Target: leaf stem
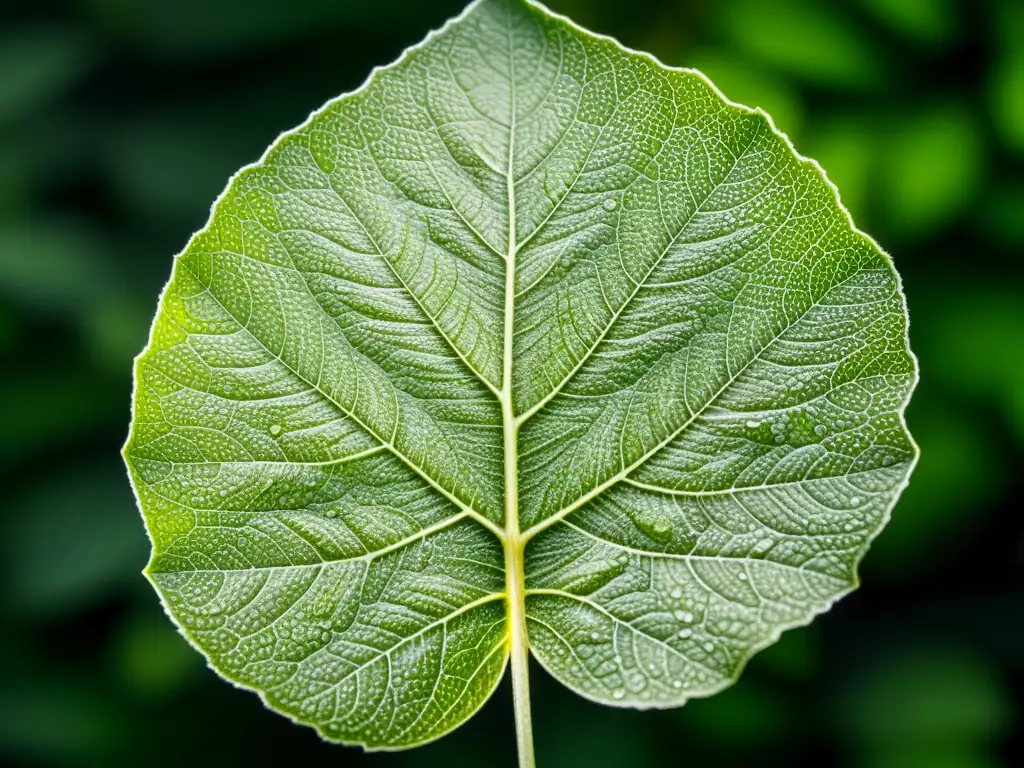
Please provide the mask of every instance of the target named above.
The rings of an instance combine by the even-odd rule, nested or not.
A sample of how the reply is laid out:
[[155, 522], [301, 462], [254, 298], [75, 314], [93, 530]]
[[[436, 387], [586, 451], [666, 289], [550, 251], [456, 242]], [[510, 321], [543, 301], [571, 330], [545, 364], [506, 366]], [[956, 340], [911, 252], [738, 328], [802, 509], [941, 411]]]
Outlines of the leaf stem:
[[508, 603], [508, 618], [510, 626], [510, 655], [519, 768], [535, 768], [529, 683], [529, 647], [525, 611], [525, 587], [523, 567], [523, 542], [517, 537], [508, 536], [505, 543], [506, 577], [506, 591]]

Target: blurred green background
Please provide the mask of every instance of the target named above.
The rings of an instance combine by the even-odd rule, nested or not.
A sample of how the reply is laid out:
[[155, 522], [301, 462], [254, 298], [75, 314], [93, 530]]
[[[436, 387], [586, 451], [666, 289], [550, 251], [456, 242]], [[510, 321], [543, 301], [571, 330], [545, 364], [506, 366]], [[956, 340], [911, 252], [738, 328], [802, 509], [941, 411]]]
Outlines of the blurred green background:
[[[129, 419], [131, 358], [140, 350], [171, 262], [230, 175], [327, 99], [357, 86], [367, 74], [459, 10], [461, 0], [84, 0], [66, 3], [6, 0], [0, 7], [0, 466], [3, 486], [0, 580], [0, 761], [23, 765], [270, 763], [273, 756], [380, 766], [514, 764], [511, 697], [507, 684], [468, 726], [429, 747], [401, 754], [371, 755], [322, 744], [312, 732], [264, 711], [256, 697], [220, 681], [178, 637], [140, 573], [149, 548], [118, 453]], [[803, 153], [821, 160], [858, 222], [892, 253], [905, 283], [923, 379], [907, 417], [924, 454], [908, 490], [862, 568], [864, 587], [806, 629], [794, 630], [752, 662], [740, 683], [723, 694], [673, 711], [641, 713], [605, 709], [576, 698], [536, 670], [533, 707], [539, 754], [549, 766], [794, 764], [958, 768], [1009, 765], [1024, 752], [1024, 516], [1024, 12], [1020, 0], [773, 0], [551, 0], [552, 8], [673, 64], [700, 67], [734, 100], [766, 108]]]

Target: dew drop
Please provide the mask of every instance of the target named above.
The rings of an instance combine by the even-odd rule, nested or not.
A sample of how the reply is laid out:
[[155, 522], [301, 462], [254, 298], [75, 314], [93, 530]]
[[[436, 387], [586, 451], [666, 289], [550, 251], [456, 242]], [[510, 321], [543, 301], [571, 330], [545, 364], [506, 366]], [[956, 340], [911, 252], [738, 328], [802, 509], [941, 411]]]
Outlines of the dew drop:
[[230, 384], [225, 384], [224, 388], [224, 392], [230, 394], [232, 390], [232, 385]]
[[760, 554], [765, 552], [772, 547], [774, 542], [769, 538], [762, 538], [756, 542], [752, 548], [753, 552]]
[[223, 489], [219, 492], [220, 497], [226, 497], [227, 493], [227, 490]]
[[746, 573], [739, 573], [738, 577], [741, 581], [745, 581], [749, 578], [748, 577]]
[[882, 464], [887, 467], [892, 465], [895, 461], [893, 457], [889, 456], [885, 456], [883, 459]]
[[858, 506], [861, 502], [861, 498], [858, 496], [854, 496], [850, 498], [850, 504], [853, 506]]
[[280, 434], [282, 427], [278, 424], [271, 425], [269, 430], [271, 435], [276, 436]]
[[673, 611], [673, 617], [682, 622], [689, 623], [693, 621], [693, 614], [687, 611], [678, 611]]
[[684, 628], [678, 632], [678, 636], [683, 639], [686, 639], [692, 636], [693, 630], [689, 628]]
[[677, 587], [672, 589], [670, 593], [670, 597], [677, 600], [681, 598], [683, 594], [681, 588]]
[[679, 680], [674, 680], [673, 683], [673, 687], [677, 689], [681, 688], [683, 683]]
[[755, 429], [761, 426], [761, 422], [754, 420], [749, 420], [746, 422], [746, 426], [751, 429]]
[[658, 540], [663, 540], [669, 537], [672, 531], [672, 524], [669, 519], [660, 515], [645, 514], [637, 516], [636, 521], [637, 526], [646, 534], [652, 538]]
[[714, 647], [713, 643], [709, 642], [708, 642], [703, 645], [704, 650], [708, 653], [712, 653], [714, 651]]
[[814, 427], [814, 431], [817, 436], [822, 437], [826, 435], [827, 431], [827, 427], [823, 424], [819, 424]]
[[285, 505], [287, 502], [287, 497], [283, 496], [281, 497], [280, 497], [279, 501], [281, 505]]
[[616, 200], [612, 198], [608, 198], [603, 202], [603, 206], [606, 210], [611, 211], [615, 210], [617, 206]]
[[620, 700], [625, 697], [625, 691], [621, 689], [617, 689], [612, 692], [613, 699]]
[[591, 640], [595, 642], [600, 640], [601, 639], [601, 635], [597, 632], [592, 632], [591, 635]]

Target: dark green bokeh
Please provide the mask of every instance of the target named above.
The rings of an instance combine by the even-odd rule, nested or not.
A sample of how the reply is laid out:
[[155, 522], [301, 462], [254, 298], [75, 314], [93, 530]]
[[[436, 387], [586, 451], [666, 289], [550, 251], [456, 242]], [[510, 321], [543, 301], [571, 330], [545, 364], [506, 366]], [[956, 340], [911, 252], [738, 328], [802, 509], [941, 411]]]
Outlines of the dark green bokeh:
[[[128, 423], [131, 359], [141, 348], [173, 255], [205, 220], [209, 206], [230, 175], [327, 99], [357, 86], [373, 66], [388, 62], [461, 7], [459, 0], [87, 0], [63, 3], [13, 0], [0, 9], [0, 441], [4, 493], [0, 562], [0, 761], [23, 764], [211, 764], [268, 764], [273, 753], [357, 766], [514, 764], [510, 691], [504, 688], [474, 721], [453, 735], [415, 752], [371, 756], [320, 743], [315, 735], [263, 710], [256, 697], [221, 683], [175, 633], [140, 574], [149, 548], [117, 453]], [[766, 108], [804, 154], [820, 159], [858, 222], [893, 254], [905, 284], [923, 379], [907, 419], [923, 450], [920, 465], [889, 527], [863, 563], [863, 588], [806, 629], [794, 630], [754, 661], [734, 689], [676, 711], [640, 713], [603, 708], [576, 698], [536, 670], [534, 700], [537, 747], [545, 765], [738, 765], [757, 759], [792, 764], [961, 768], [1004, 765], [1024, 751], [1020, 700], [1024, 685], [1024, 479], [1024, 6], [1017, 0], [728, 0], [551, 0], [552, 8], [675, 65], [702, 67], [732, 99]]]

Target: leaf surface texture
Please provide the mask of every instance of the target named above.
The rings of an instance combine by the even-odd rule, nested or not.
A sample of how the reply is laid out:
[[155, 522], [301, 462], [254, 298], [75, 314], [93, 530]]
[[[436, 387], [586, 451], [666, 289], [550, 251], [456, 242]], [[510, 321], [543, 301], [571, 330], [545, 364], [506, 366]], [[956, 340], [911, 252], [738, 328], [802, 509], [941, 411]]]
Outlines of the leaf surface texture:
[[[174, 620], [219, 673], [331, 739], [378, 748], [413, 746], [447, 733], [474, 713], [497, 687], [509, 655], [510, 621], [524, 612], [532, 654], [561, 682], [588, 698], [615, 705], [668, 708], [734, 682], [746, 660], [786, 628], [805, 623], [857, 584], [857, 561], [885, 521], [917, 457], [901, 415], [917, 377], [899, 282], [888, 257], [853, 225], [818, 166], [798, 156], [763, 114], [730, 104], [697, 72], [671, 69], [519, 0], [482, 0], [356, 91], [329, 103], [232, 179], [206, 224], [177, 259], [145, 352], [137, 360], [133, 426], [125, 454], [154, 549], [148, 572]], [[508, 600], [506, 539], [512, 529], [521, 556], [526, 600]], [[505, 494], [506, 436], [512, 429], [519, 491]]]

